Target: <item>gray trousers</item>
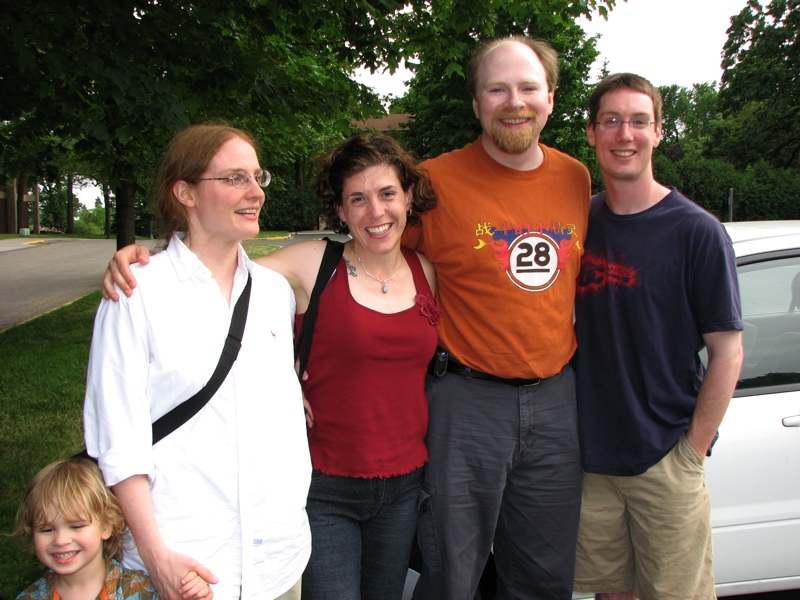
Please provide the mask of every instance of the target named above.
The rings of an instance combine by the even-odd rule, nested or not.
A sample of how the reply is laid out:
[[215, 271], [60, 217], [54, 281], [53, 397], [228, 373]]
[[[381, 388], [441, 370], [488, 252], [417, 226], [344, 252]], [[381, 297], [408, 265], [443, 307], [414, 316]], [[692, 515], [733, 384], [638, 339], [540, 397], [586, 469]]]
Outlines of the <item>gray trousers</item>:
[[493, 550], [497, 571], [497, 600], [570, 599], [572, 590], [581, 495], [582, 473], [577, 426], [574, 373], [568, 365], [561, 372], [535, 386], [521, 387], [475, 379], [449, 373], [441, 377], [427, 376], [429, 423], [427, 439], [429, 458], [421, 497], [418, 535], [424, 567], [414, 593], [414, 600], [472, 600], [489, 553]]

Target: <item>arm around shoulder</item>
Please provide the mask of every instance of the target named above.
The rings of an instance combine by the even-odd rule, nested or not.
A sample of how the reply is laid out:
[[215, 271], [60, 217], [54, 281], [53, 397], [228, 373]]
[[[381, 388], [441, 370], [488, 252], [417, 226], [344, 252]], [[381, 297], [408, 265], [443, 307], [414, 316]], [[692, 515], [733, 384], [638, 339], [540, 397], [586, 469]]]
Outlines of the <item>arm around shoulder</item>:
[[137, 283], [129, 266], [137, 262], [143, 265], [148, 264], [150, 259], [150, 250], [147, 246], [133, 244], [124, 247], [116, 252], [110, 261], [103, 278], [101, 289], [103, 297], [118, 302], [119, 296], [114, 286], [115, 283], [126, 296], [130, 297]]

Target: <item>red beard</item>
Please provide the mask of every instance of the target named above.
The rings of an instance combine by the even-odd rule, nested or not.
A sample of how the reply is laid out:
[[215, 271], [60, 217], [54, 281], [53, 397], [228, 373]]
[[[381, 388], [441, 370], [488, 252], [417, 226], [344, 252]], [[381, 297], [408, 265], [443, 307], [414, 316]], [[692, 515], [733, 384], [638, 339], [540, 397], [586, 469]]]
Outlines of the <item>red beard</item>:
[[[498, 113], [493, 121], [491, 135], [493, 143], [502, 151], [511, 154], [521, 154], [528, 150], [533, 144], [536, 138], [537, 128], [537, 115], [533, 112], [517, 112], [513, 113]], [[501, 123], [501, 120], [518, 119], [521, 118], [531, 120], [522, 127], [510, 129]]]

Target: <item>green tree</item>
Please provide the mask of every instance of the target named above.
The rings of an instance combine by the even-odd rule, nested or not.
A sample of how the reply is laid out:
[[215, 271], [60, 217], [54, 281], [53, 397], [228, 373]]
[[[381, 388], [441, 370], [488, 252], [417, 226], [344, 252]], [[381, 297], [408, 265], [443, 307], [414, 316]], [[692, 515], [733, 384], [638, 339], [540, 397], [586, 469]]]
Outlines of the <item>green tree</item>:
[[51, 229], [56, 229], [62, 232], [65, 231], [66, 217], [66, 205], [67, 199], [65, 178], [56, 178], [44, 181], [40, 190], [39, 202], [40, 206], [40, 223], [41, 227]]
[[713, 132], [713, 146], [709, 149], [717, 156], [722, 157], [741, 168], [751, 165], [762, 159], [775, 166], [796, 169], [800, 167], [800, 46], [797, 42], [800, 35], [800, 0], [772, 0], [765, 9], [755, 0], [749, 0], [746, 7], [732, 19], [724, 49], [723, 72], [719, 97], [719, 104], [722, 117], [715, 125]]
[[[344, 131], [353, 117], [382, 110], [377, 97], [350, 77], [357, 66], [397, 65], [403, 51], [391, 34], [392, 18], [404, 3], [399, 0], [377, 0], [370, 3], [328, 0], [322, 2], [281, 0], [165, 2], [124, 0], [109, 3], [102, 0], [41, 0], [33, 2], [6, 1], [0, 22], [8, 47], [1, 60], [5, 75], [23, 95], [0, 94], [0, 119], [16, 125], [25, 124], [31, 139], [38, 140], [50, 135], [74, 141], [75, 152], [91, 159], [115, 191], [118, 245], [133, 241], [138, 184], [149, 171], [172, 133], [192, 122], [220, 117], [246, 127], [253, 116], [290, 127], [298, 124], [297, 115], [308, 117], [312, 128], [317, 121], [335, 121]], [[35, 148], [27, 164], [41, 164], [42, 148]], [[264, 141], [270, 141], [270, 129], [256, 131]], [[10, 147], [17, 148], [18, 126]]]
[[105, 233], [105, 209], [101, 206], [97, 206], [90, 208], [81, 205], [77, 211], [75, 226], [75, 232], [83, 235], [100, 236]]
[[722, 220], [728, 220], [728, 191], [739, 187], [740, 175], [730, 163], [717, 159], [709, 159], [687, 155], [676, 162], [675, 167], [680, 176], [679, 182], [673, 183], [662, 181], [666, 185], [675, 185], [680, 184], [680, 190], [698, 204]]
[[321, 205], [312, 188], [314, 173], [314, 159], [322, 154], [329, 148], [341, 142], [350, 130], [350, 123], [337, 122], [336, 117], [325, 119], [301, 115], [294, 126], [281, 122], [272, 124], [262, 123], [270, 132], [269, 147], [261, 149], [261, 162], [274, 176], [266, 192], [266, 203], [261, 215], [262, 230], [293, 230], [312, 229], [317, 228]]
[[717, 102], [718, 93], [714, 83], [696, 83], [690, 88], [674, 85], [658, 87], [664, 101], [662, 142], [655, 152], [677, 161], [687, 154], [699, 156], [709, 141], [711, 124], [718, 115]]
[[797, 171], [775, 167], [764, 160], [760, 160], [747, 167], [740, 177], [734, 190], [734, 220], [751, 220], [800, 219], [800, 176]]

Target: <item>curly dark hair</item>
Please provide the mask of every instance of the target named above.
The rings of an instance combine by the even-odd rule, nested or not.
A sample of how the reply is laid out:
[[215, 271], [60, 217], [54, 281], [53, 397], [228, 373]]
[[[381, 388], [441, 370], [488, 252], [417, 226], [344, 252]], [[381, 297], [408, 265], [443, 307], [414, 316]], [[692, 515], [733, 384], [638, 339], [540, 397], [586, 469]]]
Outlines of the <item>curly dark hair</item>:
[[437, 199], [427, 173], [419, 167], [413, 154], [403, 149], [395, 139], [385, 134], [376, 133], [371, 135], [357, 134], [331, 150], [320, 160], [315, 186], [315, 190], [323, 205], [323, 214], [329, 225], [338, 233], [349, 234], [349, 228], [346, 223], [339, 222], [338, 209], [342, 203], [342, 194], [345, 182], [349, 178], [372, 166], [387, 165], [395, 169], [404, 192], [412, 190], [412, 209], [406, 223], [417, 226], [420, 222], [419, 214], [436, 206]]

